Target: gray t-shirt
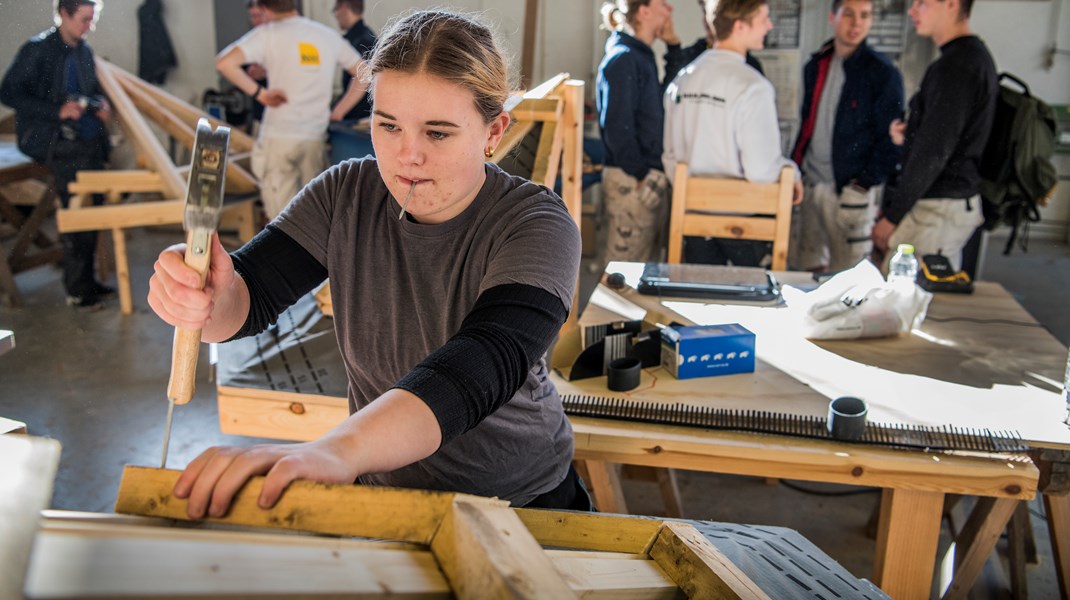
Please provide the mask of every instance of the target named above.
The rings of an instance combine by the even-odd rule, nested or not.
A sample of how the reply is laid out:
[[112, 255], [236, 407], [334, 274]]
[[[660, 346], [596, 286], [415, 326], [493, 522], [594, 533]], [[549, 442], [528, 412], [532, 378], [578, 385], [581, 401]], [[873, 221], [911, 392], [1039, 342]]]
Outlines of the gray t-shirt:
[[814, 131], [803, 162], [803, 171], [809, 183], [835, 183], [835, 179], [832, 161], [832, 147], [835, 121], [845, 79], [842, 56], [833, 55], [818, 107]]
[[[500, 285], [515, 283], [541, 288], [559, 298], [566, 310], [571, 308], [580, 253], [579, 232], [560, 199], [546, 189], [487, 164], [487, 180], [471, 205], [449, 222], [431, 225], [398, 218], [400, 207], [384, 183], [373, 158], [345, 161], [327, 170], [303, 189], [277, 219], [276, 225], [328, 268], [336, 332], [347, 373], [351, 410], [359, 410], [396, 384], [403, 376], [456, 333], [481, 292]], [[521, 505], [556, 487], [564, 479], [573, 454], [572, 431], [542, 358], [533, 366], [517, 394], [473, 429], [446, 443], [429, 458], [389, 473], [363, 475], [361, 480], [367, 484], [456, 491], [504, 498]]]

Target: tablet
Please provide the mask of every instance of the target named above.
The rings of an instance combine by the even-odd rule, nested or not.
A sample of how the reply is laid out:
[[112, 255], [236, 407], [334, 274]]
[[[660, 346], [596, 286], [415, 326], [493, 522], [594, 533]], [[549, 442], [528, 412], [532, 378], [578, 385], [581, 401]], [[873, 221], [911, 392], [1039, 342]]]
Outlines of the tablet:
[[741, 267], [717, 265], [688, 264], [646, 263], [638, 288], [639, 293], [650, 295], [749, 302], [763, 302], [778, 301], [780, 297], [779, 287], [771, 273], [764, 269], [756, 267]]

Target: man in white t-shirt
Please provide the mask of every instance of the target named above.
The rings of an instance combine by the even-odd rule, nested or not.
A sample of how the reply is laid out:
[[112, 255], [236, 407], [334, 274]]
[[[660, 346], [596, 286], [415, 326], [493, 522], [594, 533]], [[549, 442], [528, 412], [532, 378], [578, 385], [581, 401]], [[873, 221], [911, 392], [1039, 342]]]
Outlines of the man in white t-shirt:
[[[257, 27], [226, 48], [217, 56], [216, 67], [223, 76], [267, 108], [252, 155], [252, 168], [259, 181], [262, 200], [269, 219], [277, 216], [300, 189], [323, 170], [326, 132], [329, 122], [340, 120], [365, 95], [367, 84], [362, 75], [366, 65], [349, 43], [335, 30], [299, 15], [294, 0], [257, 0], [267, 16], [267, 23]], [[353, 76], [348, 89], [332, 111], [330, 107], [336, 64]], [[262, 64], [270, 77], [270, 88], [263, 88], [240, 67], [248, 62]]]
[[[795, 165], [782, 155], [774, 89], [770, 81], [745, 62], [746, 52], [761, 49], [765, 35], [773, 28], [766, 0], [721, 0], [707, 3], [707, 17], [716, 36], [715, 45], [682, 69], [667, 89], [664, 97], [665, 117], [663, 162], [667, 176], [673, 178], [677, 161], [687, 163], [690, 175], [741, 178], [760, 183], [777, 182], [782, 167]], [[758, 266], [766, 258], [768, 243], [738, 240], [686, 238], [683, 261]], [[801, 201], [801, 183], [797, 178], [794, 202]]]

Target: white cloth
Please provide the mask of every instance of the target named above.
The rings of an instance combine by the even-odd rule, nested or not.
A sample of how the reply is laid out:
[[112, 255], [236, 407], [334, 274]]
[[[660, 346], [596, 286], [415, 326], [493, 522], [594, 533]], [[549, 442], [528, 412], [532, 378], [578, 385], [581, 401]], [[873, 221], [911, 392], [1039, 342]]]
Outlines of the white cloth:
[[348, 70], [355, 69], [362, 59], [340, 33], [324, 25], [299, 15], [267, 23], [253, 29], [223, 51], [223, 55], [235, 47], [241, 48], [245, 62], [262, 64], [268, 72], [269, 89], [281, 89], [286, 93], [287, 101], [278, 107], [266, 107], [260, 135], [276, 138], [292, 138], [308, 140], [323, 139], [328, 128], [336, 65]]
[[663, 163], [670, 180], [674, 177], [677, 162], [687, 162], [691, 174], [704, 176], [744, 178], [752, 182], [770, 183], [779, 179], [781, 168], [795, 164], [782, 155], [774, 87], [758, 71], [745, 64], [744, 56], [730, 51], [714, 49], [706, 51], [681, 71], [667, 88], [664, 98], [665, 118]]

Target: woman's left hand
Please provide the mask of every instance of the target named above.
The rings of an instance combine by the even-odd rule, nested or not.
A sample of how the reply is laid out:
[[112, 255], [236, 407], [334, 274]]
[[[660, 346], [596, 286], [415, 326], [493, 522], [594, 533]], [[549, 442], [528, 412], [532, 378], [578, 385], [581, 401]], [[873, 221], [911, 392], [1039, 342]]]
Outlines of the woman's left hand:
[[298, 444], [260, 445], [249, 447], [215, 447], [208, 449], [190, 463], [179, 478], [173, 490], [177, 498], [188, 499], [187, 514], [192, 519], [224, 516], [229, 508], [236, 493], [253, 476], [267, 474], [257, 504], [264, 509], [273, 507], [284, 490], [293, 480], [304, 479], [326, 483], [353, 483], [359, 473], [342, 458], [347, 455], [335, 437], [328, 436], [312, 442]]

